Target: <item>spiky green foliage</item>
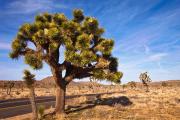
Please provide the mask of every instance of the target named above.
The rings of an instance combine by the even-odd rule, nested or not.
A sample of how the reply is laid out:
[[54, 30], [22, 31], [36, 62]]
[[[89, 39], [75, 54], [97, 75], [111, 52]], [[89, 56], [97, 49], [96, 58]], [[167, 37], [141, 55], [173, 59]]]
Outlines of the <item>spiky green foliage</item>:
[[41, 105], [38, 107], [39, 120], [43, 120], [45, 118], [43, 117], [45, 113], [45, 106]]
[[28, 88], [34, 87], [33, 86], [35, 82], [35, 75], [34, 74], [30, 74], [32, 73], [28, 70], [24, 70], [24, 75], [23, 79], [25, 82]]
[[[111, 55], [112, 50], [115, 42], [111, 39], [102, 38], [102, 34], [104, 33], [104, 29], [100, 27], [97, 19], [93, 17], [85, 17], [82, 10], [76, 9], [73, 12], [73, 19], [68, 19], [64, 14], [60, 13], [52, 14], [46, 13], [36, 16], [34, 23], [26, 23], [20, 27], [19, 31], [18, 31], [17, 35], [12, 44], [12, 50], [10, 54], [10, 58], [17, 58], [21, 56], [25, 56], [25, 63], [30, 65], [33, 69], [42, 69], [44, 60], [49, 66], [50, 64], [51, 69], [56, 69], [60, 74], [64, 70], [66, 70], [65, 78], [69, 76], [73, 78], [83, 78], [92, 76], [97, 79], [104, 79], [112, 81], [117, 83], [121, 81], [120, 80], [123, 74], [117, 70], [118, 63], [116, 58]], [[65, 49], [64, 52], [64, 56], [59, 54], [60, 52], [59, 50], [62, 45]], [[29, 43], [33, 43], [36, 48], [34, 49], [30, 48]], [[62, 58], [60, 57], [65, 58], [64, 62], [60, 64], [58, 60]]]

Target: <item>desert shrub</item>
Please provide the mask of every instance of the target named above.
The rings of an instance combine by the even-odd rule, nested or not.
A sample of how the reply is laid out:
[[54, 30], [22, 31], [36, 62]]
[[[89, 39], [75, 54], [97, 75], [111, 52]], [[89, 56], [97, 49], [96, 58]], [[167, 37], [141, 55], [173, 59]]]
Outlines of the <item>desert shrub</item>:
[[162, 82], [161, 85], [163, 87], [167, 87], [169, 85], [165, 82]]
[[133, 81], [129, 82], [128, 84], [131, 88], [132, 89], [136, 88], [136, 83]]
[[45, 106], [44, 105], [40, 105], [38, 108], [38, 116], [39, 120], [43, 120], [43, 117], [45, 113]]
[[21, 93], [18, 91], [16, 91], [16, 95], [19, 95]]

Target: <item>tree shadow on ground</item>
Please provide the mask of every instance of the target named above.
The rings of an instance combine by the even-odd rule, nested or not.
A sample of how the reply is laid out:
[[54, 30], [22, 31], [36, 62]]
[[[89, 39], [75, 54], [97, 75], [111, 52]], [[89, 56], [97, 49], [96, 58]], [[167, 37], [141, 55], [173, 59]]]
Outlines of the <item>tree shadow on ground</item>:
[[101, 93], [87, 94], [76, 95], [66, 96], [67, 99], [75, 98], [83, 96], [92, 96], [105, 95], [105, 94], [108, 95], [118, 93], [126, 93], [123, 91], [119, 92], [112, 92], [106, 93], [108, 92]]
[[90, 109], [96, 106], [100, 105], [104, 105], [113, 106], [118, 104], [124, 106], [128, 106], [132, 104], [132, 103], [129, 99], [129, 98], [125, 96], [115, 97], [111, 98], [113, 97], [105, 98], [101, 99], [100, 96], [97, 96], [97, 99], [92, 101], [86, 101], [85, 103], [81, 103], [81, 105], [75, 106], [69, 106], [66, 110], [66, 112], [67, 114], [71, 113], [76, 112], [87, 109]]

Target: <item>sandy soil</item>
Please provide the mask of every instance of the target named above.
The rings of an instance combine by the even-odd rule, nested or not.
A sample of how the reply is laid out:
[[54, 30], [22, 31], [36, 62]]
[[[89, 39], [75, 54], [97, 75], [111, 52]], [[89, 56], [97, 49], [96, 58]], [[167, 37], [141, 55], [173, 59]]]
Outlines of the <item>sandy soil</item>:
[[[84, 94], [83, 96], [77, 98], [73, 98], [70, 103], [67, 100], [66, 106], [66, 110], [67, 114], [65, 119], [70, 120], [103, 120], [132, 120], [180, 120], [180, 86], [168, 86], [164, 87], [160, 86], [156, 87], [150, 87], [150, 92], [145, 92], [145, 89], [141, 86], [131, 89], [129, 86], [124, 89], [120, 86], [76, 86], [72, 87], [72, 86], [67, 89], [67, 95], [73, 95]], [[55, 88], [46, 89], [48, 88], [37, 88], [35, 93], [39, 96], [47, 96], [55, 94]], [[12, 92], [11, 97], [16, 98], [23, 97], [28, 97], [28, 91], [26, 88], [23, 92], [21, 91], [18, 95], [16, 94], [17, 90], [15, 88]], [[19, 116], [10, 118], [7, 120], [11, 120], [30, 119], [31, 114]], [[85, 95], [85, 94], [96, 93], [105, 93], [108, 92], [116, 92], [112, 94], [106, 94], [99, 96], [89, 97]], [[51, 120], [56, 118], [53, 116], [47, 116], [45, 119]], [[1, 99], [5, 93], [1, 94]], [[6, 95], [5, 99], [10, 97]]]

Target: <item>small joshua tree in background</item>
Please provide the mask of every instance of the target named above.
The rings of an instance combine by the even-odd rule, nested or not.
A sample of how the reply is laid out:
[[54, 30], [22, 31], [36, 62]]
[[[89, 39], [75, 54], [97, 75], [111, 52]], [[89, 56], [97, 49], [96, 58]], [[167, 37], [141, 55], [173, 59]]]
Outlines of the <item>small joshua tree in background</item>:
[[131, 89], [137, 88], [136, 87], [136, 83], [133, 81], [132, 81], [128, 83], [130, 85]]
[[145, 73], [141, 73], [139, 77], [139, 78], [142, 82], [143, 84], [146, 88], [146, 92], [149, 92], [149, 84], [147, 83], [151, 82], [151, 80], [146, 71]]
[[30, 91], [30, 100], [32, 105], [33, 119], [33, 120], [37, 120], [38, 119], [37, 108], [35, 100], [34, 84], [35, 82], [35, 75], [31, 74], [30, 71], [26, 70], [24, 70], [24, 77], [23, 78], [25, 82], [27, 87]]
[[7, 92], [7, 95], [10, 95], [11, 93], [11, 91], [15, 84], [13, 81], [8, 81], [8, 83], [3, 86], [7, 88], [6, 94]]

